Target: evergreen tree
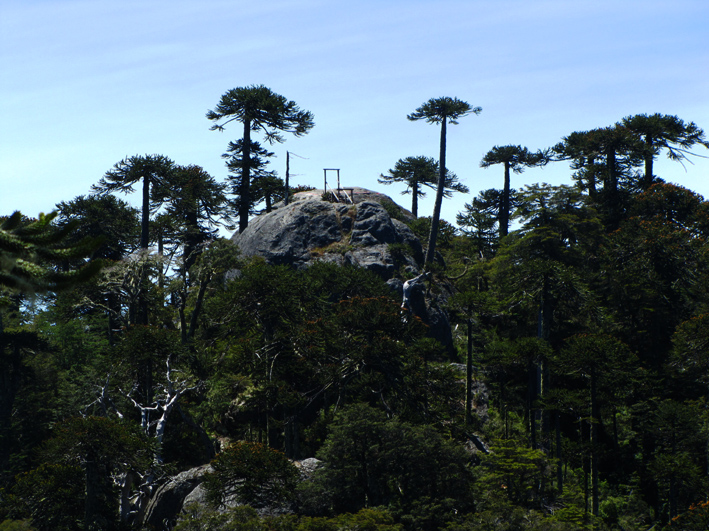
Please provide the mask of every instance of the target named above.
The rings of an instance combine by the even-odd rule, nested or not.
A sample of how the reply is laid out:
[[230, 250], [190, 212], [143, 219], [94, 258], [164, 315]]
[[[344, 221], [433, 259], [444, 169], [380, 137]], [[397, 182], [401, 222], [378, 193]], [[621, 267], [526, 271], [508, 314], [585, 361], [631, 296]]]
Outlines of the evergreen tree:
[[435, 257], [436, 245], [441, 208], [446, 182], [446, 138], [447, 124], [457, 124], [458, 119], [471, 113], [478, 114], [482, 111], [482, 107], [472, 107], [466, 102], [456, 98], [442, 97], [429, 100], [406, 117], [412, 121], [425, 120], [426, 122], [441, 125], [440, 139], [439, 172], [436, 196], [432, 218], [431, 229], [425, 259], [426, 264], [432, 263]]
[[668, 158], [681, 163], [686, 160], [691, 162], [689, 156], [700, 156], [689, 150], [697, 144], [709, 149], [709, 143], [705, 138], [704, 131], [693, 122], [686, 123], [676, 116], [656, 113], [651, 115], [641, 114], [625, 117], [620, 124], [642, 143], [641, 151], [644, 162], [644, 176], [641, 182], [641, 189], [646, 190], [654, 183], [653, 164], [655, 159], [663, 149], [666, 149]]
[[104, 175], [97, 184], [92, 187], [92, 191], [102, 194], [117, 192], [128, 193], [133, 191], [133, 186], [137, 183], [142, 181], [142, 199], [141, 236], [140, 245], [142, 249], [147, 249], [149, 245], [149, 221], [151, 209], [151, 193], [152, 187], [157, 186], [173, 171], [174, 161], [161, 155], [148, 155], [142, 156], [137, 155], [123, 159], [115, 164], [113, 168]]
[[0, 287], [26, 293], [56, 291], [69, 288], [97, 273], [102, 264], [98, 261], [87, 264], [73, 271], [61, 271], [51, 265], [57, 266], [65, 261], [85, 257], [93, 252], [99, 242], [95, 239], [85, 238], [78, 242], [68, 242], [69, 237], [76, 228], [77, 223], [69, 223], [60, 229], [51, 222], [57, 217], [57, 211], [46, 215], [41, 213], [36, 220], [26, 220], [19, 211], [0, 222]]
[[[438, 162], [432, 158], [421, 156], [404, 158], [397, 161], [394, 168], [389, 170], [387, 174], [382, 174], [377, 182], [388, 185], [395, 183], [404, 183], [408, 187], [402, 194], [412, 194], [412, 204], [411, 211], [414, 217], [418, 217], [418, 199], [426, 196], [421, 187], [436, 188], [440, 171]], [[444, 197], [450, 197], [453, 192], [468, 193], [469, 189], [458, 180], [456, 175], [447, 170], [446, 175], [446, 183], [444, 191]]]
[[166, 207], [164, 216], [172, 222], [173, 226], [179, 233], [179, 239], [182, 246], [183, 264], [182, 268], [184, 275], [195, 262], [199, 252], [200, 245], [209, 239], [216, 236], [218, 226], [229, 220], [226, 208], [225, 186], [219, 183], [200, 166], [192, 165], [188, 166], [177, 166], [153, 191], [154, 203], [165, 203]]
[[541, 165], [545, 163], [547, 158], [543, 152], [530, 153], [526, 147], [508, 145], [506, 146], [495, 146], [484, 156], [480, 164], [481, 168], [487, 168], [492, 165], [503, 164], [504, 168], [504, 185], [500, 202], [498, 219], [499, 223], [500, 239], [508, 234], [509, 220], [511, 207], [510, 188], [510, 169], [518, 174], [523, 172], [526, 167]]
[[113, 261], [120, 260], [132, 252], [138, 247], [140, 235], [140, 224], [138, 211], [122, 200], [112, 195], [90, 195], [79, 196], [70, 201], [61, 202], [56, 205], [59, 212], [57, 219], [57, 226], [63, 226], [73, 221], [75, 228], [69, 240], [74, 241], [79, 241], [84, 237], [101, 239], [101, 243], [91, 254], [91, 258], [101, 258]]
[[225, 126], [234, 120], [243, 123], [243, 134], [240, 145], [241, 169], [239, 188], [239, 230], [243, 231], [248, 225], [249, 214], [252, 203], [251, 195], [252, 145], [251, 132], [262, 131], [269, 143], [285, 141], [279, 132], [288, 132], [298, 137], [307, 133], [314, 126], [313, 117], [310, 112], [300, 110], [294, 101], [290, 101], [262, 85], [253, 85], [232, 89], [224, 94], [215, 108], [207, 112], [206, 117], [214, 122], [211, 130], [223, 131]]
[[[491, 256], [497, 248], [499, 239], [499, 217], [502, 207], [502, 191], [497, 189], [489, 189], [481, 191], [473, 201], [464, 205], [464, 210], [456, 215], [456, 223], [460, 226], [461, 232], [475, 241], [478, 252], [487, 257]], [[511, 189], [509, 196], [510, 211], [518, 206], [520, 193]]]

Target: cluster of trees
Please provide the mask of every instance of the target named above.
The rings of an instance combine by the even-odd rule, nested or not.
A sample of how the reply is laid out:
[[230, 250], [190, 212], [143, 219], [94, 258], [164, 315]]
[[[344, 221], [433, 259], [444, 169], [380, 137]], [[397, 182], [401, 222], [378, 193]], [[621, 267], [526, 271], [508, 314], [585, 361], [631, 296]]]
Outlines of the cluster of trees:
[[[424, 186], [437, 189], [434, 215], [411, 222], [411, 228], [427, 241], [428, 291], [446, 296], [460, 363], [454, 365], [420, 320], [401, 314], [400, 301], [382, 279], [362, 269], [319, 262], [303, 272], [244, 257], [215, 231], [236, 216], [242, 231], [273, 174], [264, 169], [269, 152], [250, 135], [260, 130], [268, 141], [282, 141], [279, 131], [302, 135], [313, 126], [312, 115], [262, 86], [230, 90], [208, 116], [220, 131], [232, 120], [244, 124], [244, 138], [229, 145], [226, 159], [235, 181], [221, 185], [198, 166], [180, 166], [159, 155], [128, 157], [109, 170], [88, 195], [57, 204], [58, 213], [31, 220], [16, 214], [2, 221], [0, 234], [0, 529], [148, 529], [147, 501], [174, 473], [211, 462], [213, 471], [205, 480], [208, 505], [188, 507], [174, 529], [549, 529], [697, 529], [706, 524], [709, 481], [709, 252], [709, 204], [700, 195], [653, 175], [653, 161], [662, 151], [682, 163], [696, 146], [709, 147], [697, 125], [662, 115], [629, 117], [611, 127], [567, 135], [557, 146], [533, 152], [521, 146], [494, 146], [479, 165], [504, 167], [503, 188], [482, 191], [457, 217], [459, 229], [439, 218], [442, 198], [465, 189], [445, 166], [446, 125], [481, 110], [454, 98], [431, 99], [408, 117], [441, 125], [440, 158], [403, 157], [381, 182], [405, 184], [415, 203]], [[571, 163], [571, 185], [510, 187], [510, 172], [563, 160]], [[141, 212], [114, 196], [140, 184], [144, 193]], [[293, 462], [314, 456], [321, 464], [305, 481]], [[225, 510], [234, 495], [247, 505]], [[417, 273], [401, 270], [402, 281]]]

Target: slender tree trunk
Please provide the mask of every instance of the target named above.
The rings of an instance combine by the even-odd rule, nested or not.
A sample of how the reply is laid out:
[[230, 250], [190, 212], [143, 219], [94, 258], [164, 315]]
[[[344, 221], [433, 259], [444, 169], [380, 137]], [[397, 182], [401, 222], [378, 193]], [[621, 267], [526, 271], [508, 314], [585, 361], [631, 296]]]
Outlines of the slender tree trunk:
[[198, 323], [198, 318], [201, 313], [203, 303], [207, 288], [211, 280], [211, 274], [201, 282], [194, 309], [191, 315], [189, 327], [186, 339], [191, 340], [194, 336]]
[[[542, 422], [542, 411], [537, 407], [537, 403], [541, 395], [543, 382], [542, 377], [542, 362], [531, 361], [529, 385], [531, 426], [531, 443], [532, 449], [538, 449], [540, 446], [540, 441], [537, 437], [537, 432], [538, 426], [543, 429]], [[548, 276], [544, 276], [542, 289], [540, 294], [538, 323], [538, 338], [545, 341], [548, 337], [549, 319], [550, 315], [549, 292], [549, 283]]]
[[597, 194], [596, 183], [597, 185], [596, 178], [595, 161], [595, 157], [591, 156], [588, 160], [589, 171], [588, 172], [588, 185], [589, 195], [591, 198], [595, 198]]
[[[149, 245], [149, 225], [150, 191], [151, 178], [149, 174], [143, 175], [143, 195], [141, 233], [141, 249], [147, 250]], [[137, 320], [138, 324], [148, 325], [148, 304], [142, 287], [138, 297], [138, 311]]]
[[472, 376], [473, 368], [473, 323], [472, 318], [468, 318], [467, 323], [467, 346], [466, 369], [466, 393], [465, 418], [466, 426], [470, 427], [472, 424], [472, 396], [473, 398], [472, 386], [473, 380]]
[[609, 191], [613, 198], [617, 195], [618, 181], [616, 153], [614, 148], [609, 148], [607, 152], [607, 163], [608, 193]]
[[646, 190], [652, 185], [653, 181], [653, 156], [646, 156], [645, 161], [645, 173], [643, 185], [643, 189]]
[[646, 137], [645, 141], [647, 152], [644, 158], [645, 175], [644, 176], [643, 189], [645, 190], [649, 189], [652, 185], [654, 179], [653, 172], [654, 155], [653, 150], [654, 150], [653, 139]]
[[425, 261], [426, 265], [432, 263], [435, 257], [436, 244], [439, 227], [440, 215], [445, 184], [446, 166], [445, 168], [446, 142], [446, 129], [447, 117], [443, 116], [441, 123], [440, 145], [439, 166], [439, 177], [433, 215], [431, 223], [431, 227]]
[[244, 131], [242, 161], [242, 172], [239, 193], [240, 197], [239, 218], [239, 233], [243, 232], [248, 225], [250, 206], [250, 172], [251, 132], [251, 121], [248, 117], [244, 117]]
[[531, 359], [528, 363], [528, 369], [529, 373], [528, 378], [528, 411], [530, 431], [530, 445], [531, 449], [538, 449], [537, 428], [536, 402], [537, 400], [537, 372], [538, 366], [536, 362]]
[[501, 238], [508, 234], [509, 224], [510, 202], [510, 161], [504, 161], [504, 177], [503, 194], [501, 200], [499, 215], [499, 233]]
[[143, 175], [143, 186], [142, 209], [141, 234], [141, 249], [147, 249], [149, 245], [149, 225], [150, 203], [150, 191], [151, 179], [149, 174]]
[[415, 218], [419, 217], [418, 216], [418, 205], [419, 189], [419, 185], [417, 181], [413, 181], [412, 186], [412, 213]]
[[99, 516], [99, 511], [101, 484], [98, 465], [94, 460], [88, 460], [85, 465], [86, 496], [85, 501], [84, 528], [88, 531], [99, 531], [101, 528]]
[[592, 512], [594, 516], [598, 516], [599, 512], [599, 495], [598, 472], [598, 428], [599, 416], [597, 400], [597, 380], [595, 368], [591, 372], [591, 412], [590, 435], [591, 451], [590, 449], [591, 471], [592, 493]]
[[559, 494], [563, 494], [563, 466], [562, 459], [561, 438], [561, 434], [560, 411], [557, 410], [555, 413], [556, 450], [557, 468], [557, 485]]

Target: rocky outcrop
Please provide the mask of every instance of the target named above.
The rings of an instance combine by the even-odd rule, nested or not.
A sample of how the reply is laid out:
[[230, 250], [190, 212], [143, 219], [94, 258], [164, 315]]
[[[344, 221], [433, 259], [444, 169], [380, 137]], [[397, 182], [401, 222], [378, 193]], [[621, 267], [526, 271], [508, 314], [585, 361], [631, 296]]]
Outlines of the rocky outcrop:
[[417, 270], [423, 258], [422, 244], [405, 223], [391, 216], [392, 210], [404, 218], [408, 213], [390, 200], [379, 202], [368, 200], [353, 204], [336, 203], [325, 201], [310, 192], [305, 197], [297, 198], [288, 205], [280, 205], [270, 213], [261, 215], [252, 220], [244, 232], [235, 234], [232, 238], [245, 256], [261, 256], [272, 264], [288, 264], [300, 269], [317, 260], [333, 262], [343, 265], [355, 265], [371, 270], [386, 280], [393, 277], [397, 269], [403, 266]]
[[[360, 188], [349, 189], [348, 196], [354, 198], [355, 203], [333, 202], [323, 199], [322, 191], [316, 190], [296, 194], [288, 205], [278, 204], [272, 212], [263, 214], [251, 220], [244, 232], [235, 234], [232, 239], [245, 257], [262, 256], [268, 263], [279, 265], [286, 264], [301, 269], [307, 267], [315, 261], [324, 261], [361, 267], [374, 272], [384, 280], [401, 296], [403, 287], [402, 276], [408, 279], [419, 274], [423, 265], [424, 255], [421, 242], [403, 220], [413, 220], [413, 216], [387, 196]], [[437, 286], [436, 295], [419, 290], [413, 295], [412, 310], [429, 328], [429, 335], [442, 343], [452, 358], [454, 353], [450, 324], [445, 306], [449, 293], [445, 286]]]
[[189, 498], [199, 487], [204, 479], [204, 475], [212, 470], [210, 465], [204, 465], [179, 473], [156, 489], [149, 501], [139, 523], [150, 529], [172, 529], [175, 524], [178, 515]]
[[[211, 465], [203, 465], [182, 472], [174, 476], [157, 488], [150, 498], [145, 510], [139, 518], [137, 523], [141, 528], [168, 531], [173, 529], [180, 515], [186, 507], [192, 504], [203, 507], [208, 505], [206, 490], [203, 483], [205, 475], [213, 471]], [[293, 464], [299, 469], [302, 481], [308, 481], [320, 464], [319, 459], [309, 458], [301, 461], [294, 461]], [[289, 512], [281, 506], [259, 508], [259, 515], [274, 515]], [[232, 508], [240, 504], [237, 498], [228, 499], [221, 510]]]

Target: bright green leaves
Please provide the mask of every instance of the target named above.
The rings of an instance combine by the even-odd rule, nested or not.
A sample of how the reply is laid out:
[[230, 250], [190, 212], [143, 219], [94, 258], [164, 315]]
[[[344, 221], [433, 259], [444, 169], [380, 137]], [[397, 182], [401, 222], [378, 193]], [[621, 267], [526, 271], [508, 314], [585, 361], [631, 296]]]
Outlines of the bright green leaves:
[[51, 223], [58, 213], [41, 214], [37, 220], [25, 220], [18, 211], [0, 223], [0, 286], [27, 293], [54, 291], [69, 288], [94, 275], [101, 267], [100, 262], [93, 262], [73, 271], [61, 271], [52, 267], [69, 260], [87, 256], [92, 252], [99, 243], [96, 239], [86, 238], [78, 242], [68, 243], [67, 239], [77, 225], [69, 224], [60, 229]]

